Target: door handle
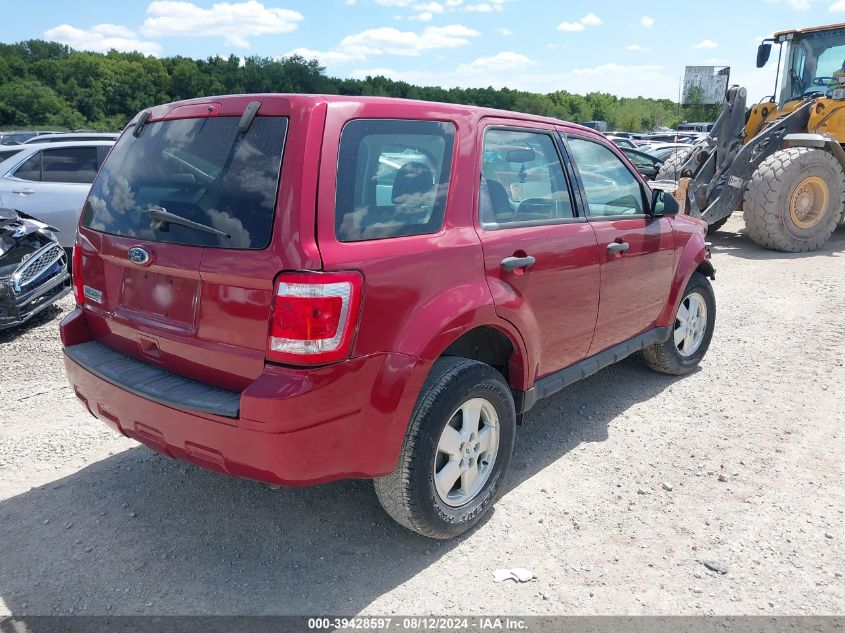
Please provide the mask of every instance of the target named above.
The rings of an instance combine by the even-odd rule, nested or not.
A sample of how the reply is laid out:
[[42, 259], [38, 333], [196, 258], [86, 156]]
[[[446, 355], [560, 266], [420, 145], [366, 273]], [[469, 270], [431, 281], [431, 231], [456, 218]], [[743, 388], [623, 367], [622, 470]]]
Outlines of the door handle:
[[631, 246], [626, 242], [612, 242], [607, 245], [607, 251], [609, 255], [621, 254], [628, 250]]
[[29, 195], [35, 192], [31, 189], [23, 189], [21, 190], [13, 190], [12, 193], [22, 195]]
[[534, 264], [536, 260], [533, 256], [518, 257], [510, 256], [512, 257], [507, 257], [501, 261], [501, 267], [506, 271], [513, 271], [522, 268], [529, 268]]

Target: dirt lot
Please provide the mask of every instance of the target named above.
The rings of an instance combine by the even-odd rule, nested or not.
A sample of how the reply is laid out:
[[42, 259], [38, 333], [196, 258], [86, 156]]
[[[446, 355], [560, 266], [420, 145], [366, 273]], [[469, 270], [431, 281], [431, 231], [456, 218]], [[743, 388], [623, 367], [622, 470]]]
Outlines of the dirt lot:
[[[699, 372], [679, 380], [652, 373], [631, 358], [537, 405], [520, 430], [510, 483], [493, 516], [473, 532], [454, 542], [432, 542], [397, 527], [379, 510], [369, 481], [343, 482], [310, 489], [272, 489], [254, 482], [232, 479], [169, 460], [114, 434], [83, 411], [65, 384], [56, 327], [70, 300], [21, 331], [0, 333], [3, 366], [0, 403], [0, 613], [313, 614], [357, 613], [744, 614], [828, 614], [845, 612], [845, 405], [845, 230], [840, 229], [824, 250], [806, 256], [761, 251], [740, 232], [741, 220], [733, 220], [713, 239], [719, 316], [711, 349]], [[493, 583], [492, 570], [505, 567], [529, 567], [538, 579], [522, 585]], [[703, 562], [717, 560], [728, 569], [725, 575], [709, 570]]]

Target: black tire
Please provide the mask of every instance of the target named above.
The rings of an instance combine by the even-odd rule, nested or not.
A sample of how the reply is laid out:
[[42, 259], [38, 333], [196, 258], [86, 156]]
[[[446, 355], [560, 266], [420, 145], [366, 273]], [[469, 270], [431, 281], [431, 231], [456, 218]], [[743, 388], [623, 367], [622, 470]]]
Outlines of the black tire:
[[712, 234], [718, 231], [722, 227], [726, 224], [730, 216], [728, 216], [709, 225], [708, 226], [707, 234]]
[[[842, 216], [845, 205], [845, 173], [836, 158], [826, 150], [801, 147], [777, 151], [758, 166], [748, 183], [744, 196], [744, 215], [747, 232], [754, 241], [765, 248], [787, 252], [805, 252], [814, 250], [827, 241]], [[790, 212], [793, 196], [797, 188], [811, 176], [822, 180], [828, 191], [828, 203], [817, 221], [811, 226], [803, 227], [797, 224]]]
[[[409, 424], [397, 465], [391, 473], [374, 481], [376, 494], [384, 510], [399, 524], [429, 538], [444, 539], [455, 537], [473, 526], [489, 511], [497, 498], [508, 470], [515, 440], [516, 418], [512, 393], [501, 374], [485, 363], [458, 357], [443, 357], [435, 362], [420, 394]], [[498, 451], [485, 484], [466, 504], [456, 507], [445, 504], [435, 486], [434, 476], [438, 442], [445, 428], [462, 404], [473, 398], [485, 398], [495, 409], [499, 425]]]
[[663, 180], [678, 181], [681, 176], [680, 168], [688, 159], [693, 149], [692, 145], [689, 149], [682, 148], [672, 153], [668, 159], [663, 164], [655, 176], [655, 181]]
[[694, 272], [685, 289], [679, 309], [687, 303], [688, 297], [695, 292], [703, 298], [706, 306], [706, 324], [703, 337], [695, 352], [688, 356], [682, 355], [675, 342], [674, 330], [679, 327], [679, 323], [676, 319], [672, 334], [667, 341], [653, 345], [643, 350], [641, 354], [644, 361], [651, 369], [662, 373], [674, 375], [685, 375], [697, 367], [708, 350], [714, 330], [716, 311], [715, 295], [709, 280], [702, 273]]

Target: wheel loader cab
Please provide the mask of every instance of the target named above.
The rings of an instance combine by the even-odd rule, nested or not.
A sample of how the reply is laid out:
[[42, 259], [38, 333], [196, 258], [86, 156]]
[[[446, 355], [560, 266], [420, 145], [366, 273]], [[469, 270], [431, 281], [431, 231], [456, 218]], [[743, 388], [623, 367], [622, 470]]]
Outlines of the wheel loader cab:
[[768, 62], [773, 42], [780, 46], [777, 63], [783, 66], [778, 75], [778, 84], [775, 88], [774, 98], [770, 97], [752, 107], [745, 130], [745, 141], [749, 141], [761, 131], [766, 124], [794, 111], [808, 98], [814, 98], [816, 102], [807, 125], [806, 132], [826, 134], [845, 144], [845, 63], [845, 23], [811, 28], [778, 32], [771, 38], [764, 40], [758, 48], [757, 65], [760, 69]]

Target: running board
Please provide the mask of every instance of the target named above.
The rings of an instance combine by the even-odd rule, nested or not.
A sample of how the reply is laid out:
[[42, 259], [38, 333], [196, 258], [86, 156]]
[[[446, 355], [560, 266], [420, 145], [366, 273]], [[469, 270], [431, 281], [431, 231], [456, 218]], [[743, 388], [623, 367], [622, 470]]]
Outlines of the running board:
[[619, 362], [630, 355], [654, 344], [662, 343], [669, 339], [672, 333], [672, 327], [656, 327], [632, 338], [558, 371], [537, 380], [531, 388], [526, 391], [513, 391], [517, 415], [521, 415], [529, 411], [540, 399], [548, 397], [612, 364]]

